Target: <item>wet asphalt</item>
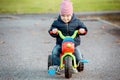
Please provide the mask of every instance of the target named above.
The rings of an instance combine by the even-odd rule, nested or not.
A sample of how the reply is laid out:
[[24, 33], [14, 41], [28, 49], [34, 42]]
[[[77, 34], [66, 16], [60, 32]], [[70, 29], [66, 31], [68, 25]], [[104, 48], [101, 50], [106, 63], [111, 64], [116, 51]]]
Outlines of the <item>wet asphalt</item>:
[[[49, 28], [52, 23], [57, 16], [56, 14], [54, 15], [43, 14], [29, 15], [26, 14], [22, 15], [13, 15], [8, 14], [4, 15], [0, 15], [0, 80], [66, 80], [63, 75], [54, 75], [52, 76], [47, 73], [47, 63], [48, 55], [51, 54], [52, 48], [54, 47], [55, 43], [55, 39], [50, 36], [49, 37], [48, 30]], [[82, 36], [81, 39], [81, 44], [79, 48], [84, 55], [85, 58], [89, 60], [89, 63], [85, 64], [85, 68], [84, 71], [77, 74], [73, 74], [72, 78], [69, 80], [120, 80], [120, 28], [113, 25], [102, 22], [103, 21], [93, 19], [93, 20], [82, 19], [82, 20], [87, 27], [88, 29], [88, 33], [86, 36]]]

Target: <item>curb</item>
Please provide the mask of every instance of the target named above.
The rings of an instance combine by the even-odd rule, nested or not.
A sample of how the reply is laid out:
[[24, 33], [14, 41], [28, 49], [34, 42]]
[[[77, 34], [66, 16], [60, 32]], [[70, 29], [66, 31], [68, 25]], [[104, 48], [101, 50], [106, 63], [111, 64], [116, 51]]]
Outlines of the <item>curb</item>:
[[100, 18], [82, 18], [79, 20], [86, 21], [98, 21], [106, 24], [111, 25], [115, 27], [120, 29], [120, 26], [116, 24], [110, 22], [106, 20], [104, 20]]
[[120, 11], [97, 11], [93, 12], [75, 12], [76, 15], [83, 16], [88, 16], [88, 15], [92, 16], [97, 15], [101, 15], [114, 14], [120, 15]]
[[[112, 14], [116, 14], [120, 15], [120, 10], [116, 11], [92, 11], [88, 12], [90, 11], [86, 12], [73, 12], [77, 15], [99, 15]], [[54, 16], [58, 16], [60, 14], [58, 13], [32, 13], [28, 14], [30, 13], [26, 14], [11, 14], [7, 13], [9, 14], [5, 13], [7, 14], [0, 14], [0, 17], [7, 15], [44, 15], [48, 16], [46, 15]]]

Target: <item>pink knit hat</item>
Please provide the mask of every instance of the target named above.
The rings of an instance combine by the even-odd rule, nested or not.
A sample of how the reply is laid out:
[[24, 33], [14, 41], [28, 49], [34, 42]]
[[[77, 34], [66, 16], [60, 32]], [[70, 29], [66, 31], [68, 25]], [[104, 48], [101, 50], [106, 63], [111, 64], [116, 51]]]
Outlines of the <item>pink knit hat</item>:
[[69, 1], [71, 0], [63, 0], [60, 6], [60, 15], [64, 14], [68, 14], [72, 15], [73, 13], [73, 9], [72, 2]]

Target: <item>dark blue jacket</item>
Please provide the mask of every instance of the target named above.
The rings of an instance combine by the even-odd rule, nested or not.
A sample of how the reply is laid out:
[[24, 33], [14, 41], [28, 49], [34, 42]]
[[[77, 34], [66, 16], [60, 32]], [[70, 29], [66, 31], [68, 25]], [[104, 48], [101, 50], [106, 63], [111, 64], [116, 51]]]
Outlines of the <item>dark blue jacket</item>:
[[[68, 23], [67, 24], [62, 21], [60, 15], [59, 16], [57, 20], [55, 20], [51, 26], [51, 27], [48, 32], [49, 32], [49, 33], [51, 36], [56, 38], [56, 44], [60, 44], [60, 46], [63, 40], [59, 37], [59, 35], [54, 34], [50, 34], [50, 31], [54, 28], [56, 28], [62, 32], [64, 36], [70, 36], [75, 32], [73, 31], [77, 30], [81, 28], [84, 28], [86, 31], [87, 33], [87, 29], [85, 25], [78, 19], [77, 19], [75, 15], [73, 14], [71, 21]], [[78, 34], [74, 40], [75, 40], [75, 46], [81, 45], [80, 44], [80, 37]], [[86, 35], [84, 34], [79, 34], [82, 35]]]

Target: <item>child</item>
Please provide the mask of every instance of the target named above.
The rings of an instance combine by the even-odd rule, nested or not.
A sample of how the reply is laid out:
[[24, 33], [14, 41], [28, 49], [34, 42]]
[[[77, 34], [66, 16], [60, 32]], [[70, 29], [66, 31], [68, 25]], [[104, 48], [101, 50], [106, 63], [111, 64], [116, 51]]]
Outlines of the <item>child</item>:
[[[73, 8], [72, 3], [68, 0], [63, 0], [60, 6], [60, 15], [59, 15], [57, 20], [55, 20], [51, 26], [51, 27], [48, 32], [49, 32], [49, 33], [52, 37], [56, 38], [56, 44], [52, 51], [53, 66], [54, 65], [58, 65], [59, 67], [60, 63], [60, 58], [59, 58], [61, 50], [62, 39], [57, 35], [57, 31], [60, 30], [63, 34], [63, 35], [67, 36], [71, 36], [74, 32], [75, 30], [79, 30], [80, 34], [75, 37], [77, 38], [73, 39], [75, 40], [75, 50], [74, 54], [76, 58], [76, 62], [79, 64], [80, 61], [81, 63], [83, 59], [84, 60], [81, 53], [80, 52], [77, 47], [78, 47], [79, 44], [80, 46], [80, 37], [79, 35], [85, 35], [87, 33], [87, 29], [85, 25], [78, 19], [76, 17], [74, 13], [73, 12]], [[50, 31], [54, 32], [52, 33], [54, 34], [50, 34]]]

